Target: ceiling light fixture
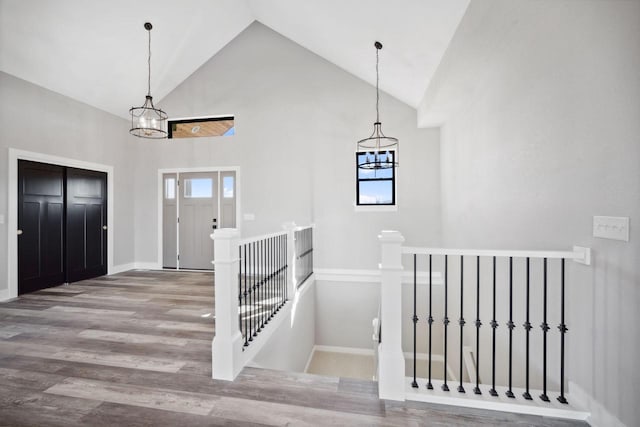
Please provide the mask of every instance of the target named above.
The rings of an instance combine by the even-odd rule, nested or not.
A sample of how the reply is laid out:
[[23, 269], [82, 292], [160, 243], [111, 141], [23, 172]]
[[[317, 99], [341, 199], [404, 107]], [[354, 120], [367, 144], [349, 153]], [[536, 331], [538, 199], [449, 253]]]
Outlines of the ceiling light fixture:
[[151, 39], [150, 32], [152, 28], [152, 24], [148, 22], [143, 25], [148, 32], [148, 90], [144, 104], [140, 107], [132, 107], [129, 111], [131, 118], [131, 124], [130, 133], [138, 137], [145, 138], [158, 139], [167, 138], [166, 123], [167, 115], [163, 110], [159, 109], [154, 106], [150, 90], [151, 60]]
[[399, 150], [398, 139], [393, 137], [385, 136], [382, 131], [379, 110], [379, 52], [383, 47], [381, 43], [377, 41], [374, 44], [376, 51], [376, 121], [374, 125], [373, 133], [368, 137], [357, 142], [357, 148], [358, 152], [367, 152], [365, 162], [359, 164], [359, 168], [372, 170], [387, 169], [398, 166]]

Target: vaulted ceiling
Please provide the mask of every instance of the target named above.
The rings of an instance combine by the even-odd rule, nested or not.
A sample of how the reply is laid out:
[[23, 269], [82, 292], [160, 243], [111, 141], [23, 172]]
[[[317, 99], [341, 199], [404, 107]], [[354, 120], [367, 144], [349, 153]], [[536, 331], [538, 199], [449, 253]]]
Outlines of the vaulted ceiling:
[[373, 42], [378, 39], [385, 45], [381, 53], [381, 89], [413, 107], [418, 106], [467, 8], [469, 0], [137, 0], [20, 0], [0, 0], [0, 70], [116, 115], [126, 117], [129, 107], [141, 104], [146, 92], [147, 66], [147, 34], [142, 25], [147, 21], [153, 22], [151, 91], [157, 103], [254, 21], [258, 21], [352, 74], [375, 85], [375, 53]]

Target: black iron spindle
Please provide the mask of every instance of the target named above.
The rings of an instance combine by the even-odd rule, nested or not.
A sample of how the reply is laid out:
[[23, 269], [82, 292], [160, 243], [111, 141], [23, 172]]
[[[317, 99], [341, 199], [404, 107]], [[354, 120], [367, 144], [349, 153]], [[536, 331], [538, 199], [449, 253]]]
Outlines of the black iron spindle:
[[268, 264], [267, 239], [261, 240], [262, 252], [262, 278], [263, 296], [262, 301], [264, 309], [263, 310], [263, 326], [268, 324], [269, 320], [269, 309], [268, 304], [269, 300], [268, 287]]
[[509, 256], [509, 320], [507, 324], [509, 331], [509, 356], [508, 379], [508, 389], [505, 395], [510, 398], [516, 398], [512, 390], [512, 370], [513, 340], [513, 330], [515, 326], [513, 319], [513, 258]]
[[256, 280], [256, 251], [255, 242], [251, 242], [250, 245], [251, 260], [250, 264], [252, 280], [252, 314], [251, 318], [252, 324], [252, 329], [253, 333], [251, 338], [250, 336], [250, 341], [253, 341], [253, 336], [257, 336], [257, 314], [256, 310], [257, 306], [256, 301], [257, 297]]
[[274, 278], [275, 264], [274, 253], [275, 255], [274, 247], [274, 243], [275, 237], [271, 237], [269, 240], [269, 260], [270, 264], [269, 269], [269, 283], [270, 293], [269, 300], [271, 303], [270, 316], [270, 320], [276, 312], [277, 306], [275, 301]]
[[442, 386], [442, 391], [449, 391], [449, 388], [447, 384], [447, 330], [449, 322], [448, 315], [448, 257], [449, 256], [445, 255], [445, 263], [444, 298], [444, 316], [443, 320], [444, 328], [444, 357], [443, 374], [444, 382]]
[[241, 276], [243, 280], [244, 288], [244, 308], [243, 312], [244, 320], [244, 335], [245, 341], [244, 346], [248, 346], [248, 338], [249, 334], [248, 323], [248, 310], [249, 306], [247, 300], [248, 296], [247, 287], [247, 266], [246, 251], [247, 253], [246, 245], [242, 245], [241, 250], [242, 250], [241, 257], [242, 262], [241, 266], [244, 265], [243, 273]]
[[281, 259], [282, 261], [281, 254], [281, 245], [282, 235], [279, 235], [276, 242], [277, 253], [276, 257], [277, 261], [277, 268], [278, 274], [277, 278], [278, 290], [278, 302], [280, 307], [282, 307], [283, 298], [282, 279], [282, 271], [281, 273], [282, 266]]
[[413, 378], [412, 387], [417, 388], [418, 386], [416, 379], [416, 366], [417, 334], [417, 324], [418, 320], [417, 313], [417, 254], [414, 254], [413, 259], [413, 312], [413, 318], [412, 316], [413, 324]]
[[428, 348], [429, 353], [428, 358], [428, 381], [426, 387], [431, 390], [434, 388], [431, 382], [432, 354], [432, 325], [433, 321], [432, 312], [432, 256], [433, 255], [429, 254], [429, 308], [428, 323], [429, 327]]
[[495, 396], [499, 396], [495, 388], [496, 347], [496, 330], [498, 326], [496, 319], [496, 258], [494, 255], [493, 260], [493, 276], [492, 280], [493, 288], [493, 318], [491, 323], [492, 331], [492, 387], [489, 391], [490, 395]]
[[263, 248], [263, 241], [258, 241], [258, 288], [259, 310], [259, 316], [260, 316], [258, 332], [260, 332], [264, 325], [264, 291], [263, 280], [264, 276], [263, 257], [264, 253]]
[[474, 389], [474, 394], [481, 394], [481, 391], [479, 387], [479, 373], [480, 367], [479, 358], [480, 350], [479, 352], [480, 344], [480, 328], [482, 324], [480, 318], [480, 256], [476, 256], [476, 273], [477, 277], [476, 284], [476, 318], [475, 322], [476, 330], [476, 385]]
[[529, 371], [530, 369], [530, 331], [532, 328], [530, 321], [530, 259], [528, 256], [526, 259], [526, 320], [523, 326], [525, 330], [526, 345], [525, 354], [525, 391], [522, 396], [527, 400], [532, 400], [530, 393]]
[[543, 322], [540, 326], [542, 330], [543, 334], [543, 392], [540, 396], [540, 399], [546, 402], [549, 402], [549, 398], [547, 395], [547, 333], [550, 328], [547, 323], [547, 258], [544, 258], [543, 265]]
[[463, 314], [463, 303], [464, 299], [463, 294], [464, 272], [464, 257], [462, 254], [460, 257], [460, 316], [459, 320], [460, 330], [460, 338], [459, 361], [459, 385], [457, 389], [459, 393], [465, 393], [465, 390], [463, 386], [463, 328], [466, 322], [465, 322]]
[[277, 257], [278, 261], [278, 279], [279, 293], [280, 305], [282, 306], [284, 302], [284, 290], [282, 277], [283, 273], [283, 262], [282, 247], [283, 235], [279, 235], [277, 243], [278, 253]]
[[560, 403], [567, 404], [568, 402], [564, 394], [564, 371], [565, 343], [564, 341], [566, 333], [568, 329], [565, 323], [565, 260], [563, 257], [561, 260], [561, 322], [558, 328], [560, 332], [561, 345], [560, 346], [560, 395], [557, 399]]

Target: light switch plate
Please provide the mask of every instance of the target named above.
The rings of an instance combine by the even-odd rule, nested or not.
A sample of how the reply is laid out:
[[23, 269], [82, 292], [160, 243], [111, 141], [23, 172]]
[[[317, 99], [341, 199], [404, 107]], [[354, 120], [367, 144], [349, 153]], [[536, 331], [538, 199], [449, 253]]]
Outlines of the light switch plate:
[[255, 219], [255, 214], [251, 213], [247, 213], [243, 214], [243, 219], [246, 221], [254, 221]]
[[0, 214], [0, 224], [4, 224], [5, 222], [5, 218], [4, 214]]
[[629, 217], [593, 216], [593, 236], [596, 237], [607, 239], [619, 240], [627, 242], [629, 241]]

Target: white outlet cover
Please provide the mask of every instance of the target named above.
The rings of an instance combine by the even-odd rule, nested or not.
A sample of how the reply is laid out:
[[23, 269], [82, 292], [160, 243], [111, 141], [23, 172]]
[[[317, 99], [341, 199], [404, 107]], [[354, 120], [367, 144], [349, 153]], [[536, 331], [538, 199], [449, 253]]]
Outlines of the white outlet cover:
[[606, 239], [619, 240], [627, 242], [629, 241], [629, 217], [593, 216], [593, 236]]
[[246, 221], [254, 221], [255, 219], [255, 214], [251, 213], [247, 213], [243, 214], [243, 219]]

